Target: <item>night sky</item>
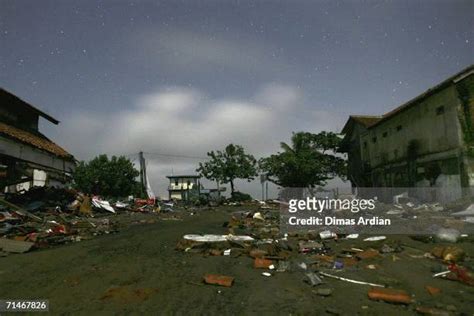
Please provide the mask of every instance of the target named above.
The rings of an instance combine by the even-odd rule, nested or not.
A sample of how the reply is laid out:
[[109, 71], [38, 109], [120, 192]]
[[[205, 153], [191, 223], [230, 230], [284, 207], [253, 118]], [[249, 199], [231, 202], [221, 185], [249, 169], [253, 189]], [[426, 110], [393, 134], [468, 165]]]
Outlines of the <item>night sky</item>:
[[[277, 152], [280, 141], [288, 141], [292, 131], [340, 130], [349, 114], [382, 114], [419, 94], [474, 62], [474, 1], [172, 1], [46, 1], [0, 0], [0, 85], [60, 120], [59, 127], [42, 122], [42, 131], [80, 159], [88, 159], [100, 153], [132, 155], [140, 150], [147, 152], [150, 179], [156, 191], [164, 195], [166, 174], [192, 173], [201, 157], [209, 150], [222, 148], [230, 142], [241, 144], [257, 157]], [[237, 187], [258, 196], [259, 183], [242, 183]]]

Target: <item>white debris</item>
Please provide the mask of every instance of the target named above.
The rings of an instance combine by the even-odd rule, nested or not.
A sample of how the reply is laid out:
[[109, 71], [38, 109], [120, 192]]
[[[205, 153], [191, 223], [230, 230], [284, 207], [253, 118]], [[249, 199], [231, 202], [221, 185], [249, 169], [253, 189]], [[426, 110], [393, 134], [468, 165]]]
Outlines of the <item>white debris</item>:
[[396, 204], [401, 204], [400, 200], [404, 198], [408, 198], [408, 192], [404, 192], [398, 195], [395, 195], [393, 198], [393, 203]]
[[304, 270], [307, 270], [307, 266], [306, 263], [303, 262], [297, 265]]
[[319, 235], [321, 239], [327, 239], [336, 238], [337, 236], [337, 234], [328, 230], [324, 231], [323, 231], [319, 233]]
[[430, 205], [429, 204], [429, 208], [433, 211], [439, 212], [444, 210], [444, 208], [441, 204], [437, 203], [435, 203]]
[[263, 220], [261, 221], [265, 220], [264, 219], [263, 215], [259, 212], [257, 212], [253, 215], [253, 219]]
[[378, 241], [385, 240], [386, 238], [386, 236], [372, 236], [374, 237], [369, 237], [364, 239], [364, 241]]
[[229, 240], [234, 241], [251, 241], [255, 240], [252, 237], [248, 236], [240, 235], [242, 236], [230, 235], [214, 235], [210, 234], [204, 235], [188, 234], [183, 236], [184, 239], [199, 242], [221, 242]]
[[385, 214], [390, 215], [399, 215], [404, 213], [404, 210], [390, 210]]
[[458, 217], [470, 216], [474, 216], [474, 204], [472, 204], [463, 211], [458, 212], [450, 214], [453, 216]]
[[350, 234], [346, 236], [346, 239], [355, 239], [359, 238], [359, 234]]
[[443, 228], [439, 229], [436, 235], [437, 238], [442, 241], [451, 242], [455, 243], [458, 239], [460, 237], [460, 233], [458, 230], [450, 228]]
[[93, 197], [92, 199], [92, 203], [95, 207], [103, 209], [113, 213], [115, 213], [115, 209], [111, 206], [109, 202], [107, 201], [102, 200], [97, 197]]

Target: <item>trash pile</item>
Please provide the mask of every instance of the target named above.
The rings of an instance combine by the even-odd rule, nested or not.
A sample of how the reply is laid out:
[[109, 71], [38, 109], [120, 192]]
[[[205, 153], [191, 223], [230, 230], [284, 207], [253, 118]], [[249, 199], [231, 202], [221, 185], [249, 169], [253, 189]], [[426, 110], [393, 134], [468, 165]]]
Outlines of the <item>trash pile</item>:
[[9, 253], [22, 253], [34, 249], [47, 248], [56, 245], [89, 239], [95, 236], [117, 232], [119, 228], [119, 223], [109, 216], [120, 212], [153, 212], [160, 209], [151, 204], [136, 205], [132, 202], [128, 203], [121, 202], [111, 203], [96, 196], [91, 197], [82, 193], [72, 190], [49, 187], [34, 187], [27, 191], [14, 194], [7, 194], [0, 202], [0, 253], [3, 257]]
[[[429, 307], [421, 306], [414, 296], [406, 291], [396, 288], [398, 282], [381, 282], [383, 278], [374, 273], [372, 277], [367, 277], [368, 273], [360, 273], [365, 277], [354, 277], [354, 274], [362, 271], [383, 270], [384, 262], [393, 262], [410, 257], [411, 248], [404, 245], [397, 236], [361, 236], [357, 234], [337, 234], [329, 230], [280, 233], [279, 212], [260, 209], [256, 211], [245, 211], [233, 212], [230, 220], [223, 225], [229, 230], [227, 235], [186, 235], [175, 245], [178, 251], [209, 256], [250, 257], [254, 263], [248, 268], [258, 270], [262, 277], [276, 277], [281, 273], [291, 273], [311, 287], [314, 294], [322, 297], [335, 295], [331, 284], [336, 280], [367, 287], [367, 299], [396, 304], [408, 305], [416, 302], [413, 309], [420, 309], [420, 313], [429, 309]], [[417, 258], [430, 260], [431, 264], [441, 267], [440, 271], [426, 271], [429, 278], [443, 278], [456, 281], [468, 286], [474, 286], [473, 261], [463, 249], [453, 244], [447, 247], [435, 246], [431, 252], [423, 253]], [[231, 287], [238, 281], [233, 276], [208, 274], [203, 277], [203, 283]], [[428, 284], [425, 290], [432, 295], [436, 295], [441, 289]]]

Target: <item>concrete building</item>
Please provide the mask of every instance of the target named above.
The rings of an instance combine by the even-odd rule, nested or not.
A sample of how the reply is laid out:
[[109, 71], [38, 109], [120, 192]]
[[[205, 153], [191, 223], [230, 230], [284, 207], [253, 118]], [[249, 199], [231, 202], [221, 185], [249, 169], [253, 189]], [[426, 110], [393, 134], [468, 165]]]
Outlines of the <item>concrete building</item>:
[[353, 187], [426, 187], [442, 189], [444, 196], [436, 198], [446, 201], [454, 200], [472, 192], [474, 181], [474, 66], [470, 66], [411, 100], [391, 111], [379, 116], [350, 116], [342, 130], [344, 136], [342, 150], [348, 154], [348, 175]]
[[70, 173], [75, 169], [75, 159], [71, 154], [53, 142], [40, 132], [38, 126], [40, 117], [52, 123], [57, 125], [59, 121], [9, 92], [0, 88], [0, 184], [2, 188], [8, 187], [10, 191], [22, 188], [26, 189], [34, 185], [58, 185], [68, 181]]
[[200, 181], [200, 175], [172, 175], [167, 177], [170, 181], [168, 188], [169, 196], [169, 200], [189, 200], [190, 197], [194, 195], [199, 195], [200, 190], [201, 186]]

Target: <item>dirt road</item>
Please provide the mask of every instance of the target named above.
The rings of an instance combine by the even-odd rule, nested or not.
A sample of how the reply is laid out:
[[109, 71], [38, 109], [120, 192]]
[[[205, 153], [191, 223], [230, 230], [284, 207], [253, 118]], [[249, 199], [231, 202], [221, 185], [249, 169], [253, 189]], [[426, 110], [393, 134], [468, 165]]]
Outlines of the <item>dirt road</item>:
[[[175, 251], [176, 242], [186, 233], [226, 233], [222, 223], [230, 218], [226, 211], [204, 211], [194, 216], [185, 215], [182, 221], [160, 220], [153, 224], [132, 226], [116, 234], [50, 249], [0, 258], [0, 298], [8, 299], [41, 298], [50, 300], [50, 314], [247, 314], [317, 314], [338, 313], [342, 315], [414, 314], [414, 307], [371, 301], [367, 298], [368, 287], [327, 279], [323, 287], [332, 289], [332, 295], [325, 298], [314, 293], [314, 288], [303, 282], [304, 273], [296, 271], [276, 274], [270, 278], [262, 276], [261, 271], [253, 268], [252, 259], [245, 256], [236, 258], [224, 256], [206, 257], [201, 255]], [[455, 314], [462, 312], [472, 315], [473, 288], [455, 282], [431, 278], [431, 269], [435, 263], [417, 257], [432, 246], [406, 238], [402, 241], [412, 248], [394, 258], [388, 256], [374, 263], [380, 267], [376, 270], [365, 269], [347, 270], [345, 276], [373, 282], [382, 282], [407, 291], [415, 295], [416, 300], [422, 304], [450, 310]], [[235, 276], [235, 285], [229, 288], [201, 284], [202, 276], [208, 272]], [[442, 288], [442, 294], [433, 298], [425, 289], [426, 284]], [[472, 254], [473, 243], [459, 245]], [[350, 245], [339, 242], [332, 247], [345, 247]], [[351, 245], [361, 247], [361, 241], [351, 241]]]

